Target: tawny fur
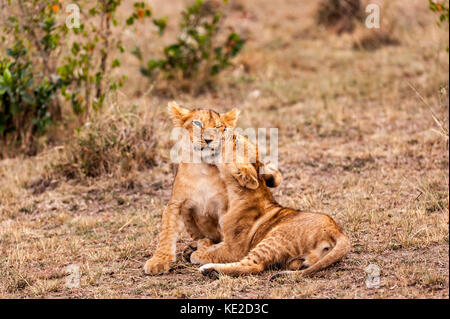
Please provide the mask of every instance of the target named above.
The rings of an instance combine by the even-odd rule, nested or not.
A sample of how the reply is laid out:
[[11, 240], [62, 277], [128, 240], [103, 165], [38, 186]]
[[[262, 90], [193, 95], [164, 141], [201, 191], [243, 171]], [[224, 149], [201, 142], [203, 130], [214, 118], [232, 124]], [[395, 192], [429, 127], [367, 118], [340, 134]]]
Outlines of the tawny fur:
[[216, 164], [227, 188], [229, 204], [228, 211], [222, 219], [223, 241], [218, 244], [205, 245], [192, 254], [191, 260], [203, 265], [199, 270], [206, 276], [217, 272], [230, 275], [253, 274], [260, 272], [272, 265], [278, 265], [285, 269], [298, 272], [304, 275], [310, 275], [342, 259], [350, 251], [350, 242], [347, 236], [331, 217], [325, 214], [305, 212], [283, 207], [275, 201], [266, 185], [265, 180], [257, 174], [259, 164], [245, 163], [245, 159], [241, 159], [244, 163]]
[[[228, 204], [228, 199], [225, 185], [216, 166], [206, 163], [185, 163], [181, 162], [178, 166], [171, 197], [162, 215], [162, 225], [157, 248], [151, 259], [147, 260], [144, 267], [144, 273], [153, 275], [168, 272], [176, 257], [176, 242], [179, 234], [184, 228], [193, 240], [200, 241], [198, 247], [202, 247], [204, 243], [208, 244], [217, 243], [222, 240], [221, 221], [222, 216], [227, 212]], [[225, 114], [221, 115], [211, 110], [201, 109], [190, 111], [172, 102], [167, 106], [175, 126], [185, 128], [189, 131], [191, 140], [194, 145], [201, 148], [207, 146], [204, 138], [194, 140], [193, 131], [193, 120], [202, 121], [202, 133], [209, 128], [217, 128], [219, 132], [223, 133], [224, 129], [234, 127], [239, 113], [235, 109]], [[268, 174], [264, 177], [271, 182], [272, 187], [278, 186], [281, 182], [281, 175], [277, 170], [273, 170], [273, 174]], [[210, 143], [215, 147], [219, 147], [218, 140]]]

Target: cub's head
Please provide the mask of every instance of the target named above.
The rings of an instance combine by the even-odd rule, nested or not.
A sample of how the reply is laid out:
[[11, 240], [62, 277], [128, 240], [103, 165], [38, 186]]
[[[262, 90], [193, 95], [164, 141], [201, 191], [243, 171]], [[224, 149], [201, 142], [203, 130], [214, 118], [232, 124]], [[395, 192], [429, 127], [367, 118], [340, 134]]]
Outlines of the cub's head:
[[180, 106], [175, 102], [168, 102], [168, 110], [175, 127], [183, 127], [188, 131], [195, 150], [200, 151], [205, 155], [209, 153], [212, 155], [220, 151], [222, 136], [226, 128], [234, 128], [240, 111], [233, 109], [227, 113], [221, 114], [209, 109], [199, 109], [189, 110]]
[[[238, 109], [233, 109], [227, 113], [221, 114], [209, 109], [199, 109], [189, 110], [180, 106], [175, 102], [168, 102], [168, 111], [175, 127], [181, 127], [185, 129], [189, 132], [190, 139], [194, 149], [202, 152], [202, 158], [209, 158], [214, 157], [222, 152], [224, 137], [230, 135], [224, 134], [227, 129], [234, 129], [239, 115]], [[277, 187], [282, 181], [281, 173], [277, 169], [272, 166], [266, 166], [264, 172], [261, 176], [268, 187]], [[248, 150], [254, 150], [257, 154], [256, 146], [251, 143], [247, 138], [239, 135], [239, 140], [244, 144], [244, 148]], [[260, 163], [256, 165], [264, 165]]]

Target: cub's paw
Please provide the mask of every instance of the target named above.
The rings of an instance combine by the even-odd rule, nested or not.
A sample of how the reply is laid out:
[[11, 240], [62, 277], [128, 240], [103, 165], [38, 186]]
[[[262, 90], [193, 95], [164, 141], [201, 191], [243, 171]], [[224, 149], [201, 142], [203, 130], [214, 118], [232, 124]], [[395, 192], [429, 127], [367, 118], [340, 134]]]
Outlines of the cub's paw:
[[156, 275], [165, 273], [169, 272], [169, 271], [171, 267], [171, 260], [168, 260], [156, 257], [154, 257], [148, 260], [147, 260], [144, 266], [144, 273], [148, 275]]
[[213, 245], [214, 244], [213, 241], [208, 238], [204, 238], [197, 241], [197, 246], [199, 250], [204, 249]]
[[215, 268], [215, 264], [205, 264], [199, 268], [200, 273], [203, 275], [208, 277], [212, 279], [218, 279], [219, 277], [219, 273]]
[[188, 245], [183, 249], [182, 253], [182, 257], [183, 261], [187, 262], [191, 262], [191, 259], [190, 259], [193, 252], [195, 252], [197, 249], [197, 243], [193, 243]]
[[208, 263], [208, 261], [202, 255], [201, 251], [199, 250], [195, 251], [190, 255], [190, 261], [192, 264], [203, 265]]
[[235, 178], [239, 183], [242, 187], [245, 187], [253, 190], [258, 188], [259, 185], [257, 173], [253, 165], [249, 164], [247, 165], [241, 165], [238, 169], [234, 175]]

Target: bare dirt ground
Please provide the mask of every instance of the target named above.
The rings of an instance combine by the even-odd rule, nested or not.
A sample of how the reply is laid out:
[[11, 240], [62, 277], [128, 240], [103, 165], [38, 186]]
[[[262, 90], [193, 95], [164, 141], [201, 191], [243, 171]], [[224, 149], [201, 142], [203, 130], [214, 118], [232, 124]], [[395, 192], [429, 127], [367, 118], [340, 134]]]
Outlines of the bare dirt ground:
[[[449, 298], [449, 199], [448, 108], [449, 58], [445, 49], [448, 45], [448, 26], [436, 27], [436, 16], [427, 10], [427, 1], [393, 1], [388, 10], [382, 12], [382, 31], [388, 22], [396, 44], [384, 45], [375, 50], [366, 50], [354, 45], [372, 33], [361, 26], [351, 34], [336, 35], [314, 24], [315, 6], [309, 1], [280, 1], [252, 0], [236, 2], [226, 21], [249, 40], [243, 52], [236, 60], [234, 67], [223, 74], [215, 91], [195, 96], [181, 92], [175, 99], [188, 107], [205, 106], [223, 111], [235, 106], [242, 110], [239, 127], [279, 127], [279, 165], [284, 177], [283, 184], [272, 192], [281, 204], [299, 209], [325, 212], [333, 217], [348, 233], [353, 245], [351, 253], [342, 261], [310, 278], [268, 280], [275, 271], [266, 271], [260, 275], [235, 278], [224, 276], [217, 280], [202, 277], [195, 267], [179, 259], [171, 273], [161, 276], [143, 276], [142, 267], [156, 247], [162, 211], [170, 196], [173, 172], [169, 159], [168, 134], [171, 124], [164, 113], [168, 98], [146, 93], [149, 85], [141, 78], [131, 60], [120, 71], [128, 73], [130, 87], [119, 94], [119, 103], [133, 103], [144, 112], [151, 112], [158, 120], [158, 150], [157, 167], [122, 177], [103, 176], [95, 179], [69, 180], [62, 178], [41, 178], [50, 175], [52, 163], [64, 146], [49, 149], [35, 157], [8, 159], [0, 161], [0, 298], [363, 298]], [[183, 1], [151, 1], [155, 12], [170, 13], [169, 34], [177, 29], [174, 18], [182, 7]], [[81, 268], [80, 288], [67, 288], [65, 267], [73, 264]], [[370, 289], [365, 284], [368, 264], [376, 264], [380, 270], [380, 288]], [[179, 251], [190, 239], [184, 234], [178, 244]], [[150, 35], [129, 35], [146, 43]]]

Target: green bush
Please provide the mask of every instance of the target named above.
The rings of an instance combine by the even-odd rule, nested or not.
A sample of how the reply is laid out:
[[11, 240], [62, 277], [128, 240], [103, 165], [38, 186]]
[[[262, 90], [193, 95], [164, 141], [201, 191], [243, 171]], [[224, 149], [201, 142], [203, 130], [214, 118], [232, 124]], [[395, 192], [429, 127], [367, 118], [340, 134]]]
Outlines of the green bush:
[[62, 5], [57, 0], [19, 0], [15, 2], [8, 2], [6, 8], [9, 16], [2, 29], [2, 42], [14, 44], [6, 49], [8, 57], [2, 58], [0, 72], [0, 135], [6, 144], [7, 140], [24, 144], [31, 144], [30, 135], [43, 133], [47, 125], [62, 120], [62, 105], [61, 98], [65, 98], [72, 107], [73, 112], [81, 123], [85, 121], [91, 109], [99, 109], [102, 105], [107, 91], [113, 90], [122, 85], [127, 77], [112, 78], [110, 70], [120, 65], [120, 59], [109, 60], [111, 55], [119, 56], [125, 52], [120, 40], [111, 36], [111, 29], [115, 27], [125, 27], [133, 24], [135, 19], [148, 18], [152, 14], [143, 2], [137, 2], [131, 17], [121, 23], [116, 18], [116, 12], [121, 4], [121, 0], [74, 1], [79, 7], [81, 11], [87, 13], [89, 18], [83, 18], [78, 28], [68, 28], [61, 15]]
[[438, 3], [433, 0], [429, 0], [429, 6], [430, 10], [439, 14], [439, 20], [438, 25], [446, 21], [449, 22], [449, 7], [447, 6], [445, 1], [443, 1], [440, 3]]
[[[159, 59], [150, 59], [145, 67], [141, 67], [141, 73], [154, 81], [161, 74], [165, 79], [174, 80], [194, 79], [203, 83], [208, 82], [216, 75], [231, 64], [230, 60], [240, 52], [245, 42], [237, 33], [231, 32], [226, 36], [224, 41], [218, 41], [221, 22], [223, 21], [224, 15], [224, 9], [222, 5], [208, 1], [196, 0], [192, 5], [182, 12], [182, 20], [180, 24], [180, 32], [175, 43], [166, 46], [163, 50], [163, 58]], [[224, 5], [227, 5], [227, 1], [224, 1]], [[142, 58], [139, 53], [138, 57]]]
[[[448, 5], [445, 0], [440, 3], [438, 3], [432, 0], [429, 0], [429, 6], [430, 10], [438, 14], [439, 16], [439, 20], [437, 23], [438, 26], [441, 26], [442, 23], [446, 22], [447, 26], [449, 23], [449, 9]], [[449, 48], [447, 45], [446, 51], [449, 52]]]
[[7, 53], [10, 58], [4, 58], [0, 60], [0, 136], [4, 137], [8, 134], [14, 134], [14, 140], [27, 140], [33, 134], [37, 132], [42, 133], [47, 125], [51, 123], [50, 107], [60, 85], [61, 81], [53, 81], [44, 76], [38, 76], [33, 68], [33, 64], [29, 58], [28, 51], [19, 40], [13, 47], [8, 49]]
[[[83, 114], [87, 119], [90, 109], [98, 110], [103, 104], [106, 92], [122, 87], [127, 78], [124, 74], [116, 79], [112, 77], [111, 70], [120, 66], [121, 62], [120, 58], [126, 51], [120, 38], [112, 36], [112, 28], [125, 28], [134, 24], [136, 20], [151, 18], [151, 11], [144, 2], [135, 2], [134, 11], [125, 21], [117, 21], [116, 14], [122, 2], [121, 0], [99, 0], [93, 3], [86, 1], [80, 3], [80, 10], [87, 11], [90, 17], [85, 23], [81, 23], [79, 28], [72, 29], [74, 39], [68, 43], [69, 48], [68, 53], [62, 60], [63, 62], [58, 66], [57, 71], [64, 84], [61, 89], [61, 93], [72, 105], [74, 113]], [[120, 57], [111, 60], [112, 55]], [[63, 32], [67, 31], [65, 26]]]
[[[69, 28], [65, 22], [66, 15], [60, 0], [19, 0], [6, 2], [5, 8], [8, 19], [2, 22], [1, 39], [5, 44], [7, 56], [0, 59], [0, 141], [2, 145], [13, 144], [32, 146], [33, 137], [45, 132], [48, 124], [61, 122], [65, 119], [77, 122], [70, 127], [81, 125], [104, 104], [106, 93], [115, 90], [123, 85], [128, 78], [124, 75], [114, 76], [112, 70], [121, 66], [121, 56], [132, 51], [124, 47], [120, 38], [113, 35], [113, 29], [123, 30], [146, 19], [150, 19], [162, 35], [167, 23], [166, 18], [154, 19], [151, 8], [144, 2], [135, 2], [130, 16], [118, 19], [116, 14], [123, 2], [119, 0], [72, 0], [77, 5], [81, 14], [79, 26]], [[157, 74], [169, 80], [176, 79], [179, 71], [182, 78], [199, 78], [204, 76], [208, 79], [230, 65], [230, 61], [240, 50], [245, 42], [232, 31], [220, 45], [216, 44], [223, 15], [223, 9], [212, 6], [210, 1], [205, 2], [198, 0], [184, 11], [181, 26], [181, 34], [175, 43], [163, 49], [165, 58], [149, 60], [146, 68], [142, 68], [143, 74], [152, 78]], [[133, 52], [139, 56], [140, 48]]]

